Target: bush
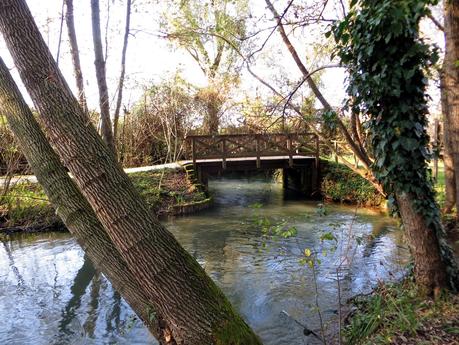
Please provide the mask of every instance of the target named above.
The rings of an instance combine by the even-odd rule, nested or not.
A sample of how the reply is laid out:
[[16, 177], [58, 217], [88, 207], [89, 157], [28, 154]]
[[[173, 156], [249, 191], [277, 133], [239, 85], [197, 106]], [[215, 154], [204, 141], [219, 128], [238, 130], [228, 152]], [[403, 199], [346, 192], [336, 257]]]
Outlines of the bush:
[[321, 164], [322, 174], [321, 191], [324, 198], [332, 201], [356, 204], [360, 204], [366, 206], [379, 206], [383, 203], [384, 199], [370, 183], [362, 177], [344, 165], [329, 161], [322, 161]]

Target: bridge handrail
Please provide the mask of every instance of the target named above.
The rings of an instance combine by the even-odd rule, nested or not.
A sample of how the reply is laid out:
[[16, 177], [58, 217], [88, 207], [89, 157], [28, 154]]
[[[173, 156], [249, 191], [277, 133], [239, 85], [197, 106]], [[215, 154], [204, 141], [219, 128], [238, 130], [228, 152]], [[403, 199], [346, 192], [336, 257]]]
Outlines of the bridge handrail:
[[[186, 141], [191, 147], [191, 158], [195, 164], [197, 159], [222, 159], [223, 168], [226, 168], [226, 159], [231, 158], [252, 157], [256, 157], [257, 163], [259, 169], [261, 157], [272, 156], [289, 156], [289, 165], [293, 166], [293, 156], [298, 155], [300, 150], [309, 151], [315, 158], [318, 165], [319, 157], [319, 137], [314, 133], [308, 131], [303, 133], [259, 133], [237, 134], [205, 135], [191, 135], [186, 137]], [[307, 144], [299, 140], [308, 137], [314, 138]], [[312, 150], [310, 146], [313, 146]]]

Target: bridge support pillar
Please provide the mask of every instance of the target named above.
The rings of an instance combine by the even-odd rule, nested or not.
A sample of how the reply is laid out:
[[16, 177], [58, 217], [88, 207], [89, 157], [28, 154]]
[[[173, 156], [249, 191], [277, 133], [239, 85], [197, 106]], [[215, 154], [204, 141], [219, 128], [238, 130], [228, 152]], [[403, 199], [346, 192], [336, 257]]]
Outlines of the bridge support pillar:
[[297, 192], [305, 195], [309, 197], [314, 195], [318, 190], [318, 172], [316, 167], [313, 161], [311, 165], [305, 166], [289, 168], [282, 168], [283, 174], [283, 188]]

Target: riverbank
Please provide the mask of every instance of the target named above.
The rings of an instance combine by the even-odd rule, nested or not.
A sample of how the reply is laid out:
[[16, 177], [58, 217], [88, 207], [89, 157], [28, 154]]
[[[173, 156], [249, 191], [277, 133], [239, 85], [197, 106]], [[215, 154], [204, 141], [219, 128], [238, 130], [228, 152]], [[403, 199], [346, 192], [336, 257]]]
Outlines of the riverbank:
[[[459, 344], [459, 295], [444, 291], [437, 299], [422, 298], [411, 275], [400, 282], [392, 284], [381, 284], [368, 296], [355, 298], [350, 302], [356, 310], [348, 319], [348, 323], [343, 332], [345, 344], [360, 345], [374, 345], [393, 344], [414, 345], [423, 344], [452, 345]], [[449, 215], [443, 215], [442, 220], [448, 241], [452, 246], [458, 259], [459, 257], [459, 225], [456, 220], [456, 213]], [[436, 197], [438, 203], [442, 209], [445, 201], [445, 182], [443, 164], [439, 164], [438, 178], [435, 183]]]
[[337, 163], [331, 160], [321, 160], [321, 174], [322, 178], [321, 185], [321, 194], [325, 201], [336, 202], [347, 204], [359, 205], [363, 207], [380, 208], [385, 210], [385, 198], [365, 179], [343, 164]]
[[[208, 207], [211, 201], [206, 192], [194, 184], [182, 168], [165, 168], [167, 169], [145, 171], [141, 169], [128, 173], [133, 183], [154, 213], [160, 216], [184, 214]], [[0, 199], [0, 233], [28, 232], [61, 231], [66, 230], [58, 217], [40, 185], [32, 181], [24, 180], [16, 183], [12, 186], [7, 195]]]
[[423, 344], [450, 345], [459, 344], [459, 295], [445, 292], [435, 300], [422, 298], [412, 278], [408, 277], [401, 282], [393, 284], [382, 284], [369, 296], [355, 298], [352, 302], [356, 309], [343, 332], [345, 344], [360, 345], [374, 345], [393, 344], [416, 345]]

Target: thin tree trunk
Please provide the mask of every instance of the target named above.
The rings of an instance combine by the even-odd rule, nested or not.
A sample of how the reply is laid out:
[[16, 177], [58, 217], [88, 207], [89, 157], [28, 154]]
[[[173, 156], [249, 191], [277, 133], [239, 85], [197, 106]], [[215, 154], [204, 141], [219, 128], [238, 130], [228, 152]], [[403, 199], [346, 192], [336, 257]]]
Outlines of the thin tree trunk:
[[73, 0], [65, 0], [66, 10], [66, 21], [71, 53], [76, 83], [77, 88], [78, 92], [78, 96], [79, 102], [82, 107], [87, 114], [88, 112], [86, 98], [84, 90], [84, 81], [81, 66], [79, 52], [74, 21], [74, 15]]
[[113, 127], [113, 131], [115, 143], [118, 141], [118, 126], [122, 100], [124, 83], [126, 67], [126, 55], [128, 43], [130, 27], [131, 5], [131, 0], [127, 0], [126, 9], [126, 21], [121, 60], [121, 71], [118, 86], [118, 92], [115, 111], [114, 116]]
[[443, 141], [444, 145], [443, 156], [445, 180], [445, 202], [443, 211], [446, 215], [451, 213], [456, 202], [456, 185], [453, 159], [451, 142], [450, 138], [451, 134], [450, 133], [451, 129], [449, 124], [450, 112], [447, 93], [445, 72], [446, 68], [446, 61], [447, 57], [445, 55], [445, 60], [440, 76], [441, 105], [443, 116]]
[[20, 93], [3, 61], [0, 58], [0, 111], [4, 114], [26, 157], [39, 182], [43, 187], [50, 201], [56, 209], [58, 214], [72, 234], [76, 236], [77, 240], [96, 267], [110, 280], [116, 290], [120, 292], [140, 318], [145, 321], [153, 335], [158, 336], [158, 325], [150, 322], [148, 311], [150, 307], [141, 288], [136, 282], [132, 274], [121, 257], [89, 205], [71, 178], [50, 145]]
[[[174, 341], [178, 344], [198, 345], [203, 344], [237, 344], [242, 345], [261, 344], [257, 337], [231, 306], [220, 290], [191, 255], [184, 250], [170, 232], [165, 229], [150, 210], [105, 144], [101, 140], [93, 126], [88, 125], [83, 119], [81, 107], [73, 96], [49, 51], [24, 0], [4, 0], [0, 10], [0, 28], [21, 77], [43, 121], [50, 139], [58, 154], [65, 163], [83, 194], [87, 199], [134, 276], [135, 280], [142, 288], [156, 313], [151, 316], [163, 319], [164, 328], [170, 329], [170, 333], [163, 336], [167, 340]], [[48, 82], [42, 77], [50, 73], [56, 78]]]
[[106, 79], [106, 65], [104, 57], [102, 44], [100, 22], [100, 15], [99, 0], [91, 0], [92, 29], [93, 33], [93, 39], [95, 58], [95, 65], [97, 81], [99, 92], [99, 100], [101, 120], [101, 126], [102, 138], [112, 152], [115, 153], [115, 146], [114, 139], [110, 117], [110, 111], [108, 89]]
[[[277, 21], [277, 28], [283, 41], [307, 83], [316, 97], [320, 102], [326, 111], [334, 111], [331, 106], [325, 98], [312, 78], [308, 70], [301, 60], [295, 48], [289, 39], [282, 23], [282, 19], [270, 0], [265, 0], [268, 7]], [[342, 120], [337, 116], [337, 123], [340, 130], [344, 136], [347, 143], [355, 155], [361, 160], [365, 167], [371, 175], [370, 167], [371, 165], [371, 161], [366, 152], [361, 150], [361, 148], [353, 139]]]
[[[445, 10], [445, 37], [446, 41], [445, 60], [445, 83], [447, 95], [448, 107], [447, 117], [448, 127], [448, 136], [450, 141], [451, 155], [452, 156], [456, 188], [456, 207], [459, 199], [459, 111], [459, 69], [457, 65], [459, 58], [459, 0], [450, 0], [445, 2], [444, 6]], [[459, 221], [459, 209], [456, 215]]]

